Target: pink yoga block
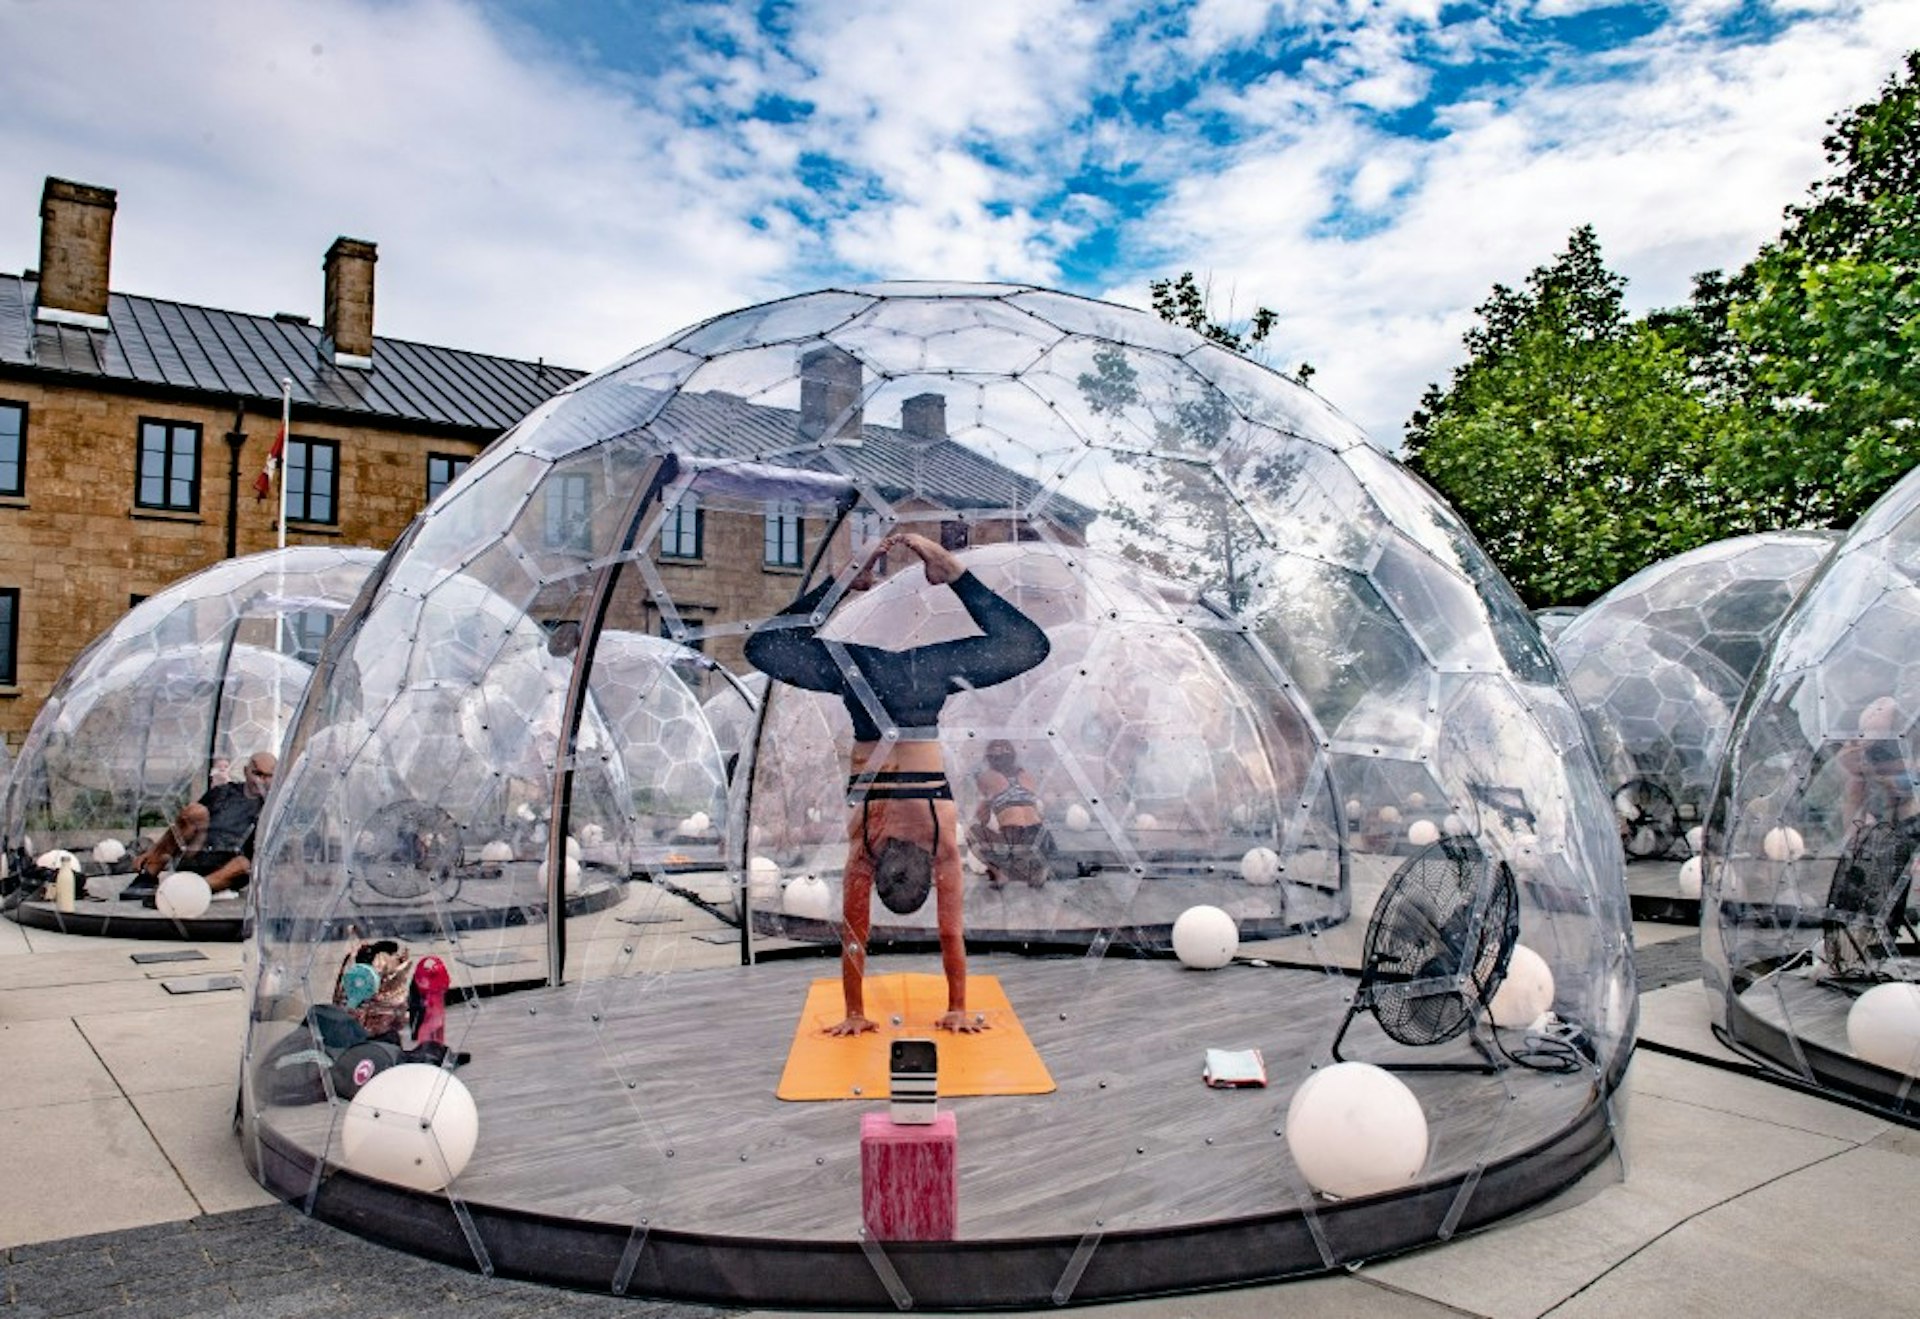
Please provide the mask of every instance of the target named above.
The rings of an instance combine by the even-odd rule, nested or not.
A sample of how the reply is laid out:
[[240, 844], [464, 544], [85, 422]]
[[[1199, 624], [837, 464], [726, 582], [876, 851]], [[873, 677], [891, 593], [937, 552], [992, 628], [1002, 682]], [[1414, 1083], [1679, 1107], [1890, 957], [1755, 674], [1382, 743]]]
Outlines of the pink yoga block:
[[872, 1113], [862, 1115], [861, 1144], [863, 1219], [873, 1239], [885, 1241], [954, 1240], [957, 1234], [957, 1128], [954, 1113], [943, 1110], [930, 1125], [900, 1125], [884, 1114]]

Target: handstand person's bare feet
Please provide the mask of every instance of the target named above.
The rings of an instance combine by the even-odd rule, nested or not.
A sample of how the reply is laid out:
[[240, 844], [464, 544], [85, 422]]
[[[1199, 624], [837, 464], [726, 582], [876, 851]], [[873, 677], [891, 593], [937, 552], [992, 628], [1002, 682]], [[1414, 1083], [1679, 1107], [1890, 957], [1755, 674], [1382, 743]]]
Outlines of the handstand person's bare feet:
[[915, 555], [923, 563], [928, 583], [935, 585], [951, 584], [968, 570], [954, 553], [932, 540], [916, 533], [896, 532], [885, 538], [882, 543], [883, 549], [898, 546]]

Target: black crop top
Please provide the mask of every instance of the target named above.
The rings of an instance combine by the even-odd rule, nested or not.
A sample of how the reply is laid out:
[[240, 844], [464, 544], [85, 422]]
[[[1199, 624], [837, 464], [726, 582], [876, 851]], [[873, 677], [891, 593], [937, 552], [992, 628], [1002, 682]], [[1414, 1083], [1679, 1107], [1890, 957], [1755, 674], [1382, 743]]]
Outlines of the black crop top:
[[[856, 741], [878, 741], [883, 733], [867, 703], [837, 661], [833, 651], [842, 650], [865, 682], [893, 730], [917, 732], [935, 727], [947, 697], [959, 691], [995, 686], [1033, 668], [1045, 660], [1051, 647], [1044, 632], [1025, 614], [968, 572], [949, 585], [983, 635], [895, 651], [851, 643], [828, 643], [819, 639], [810, 617], [834, 583], [831, 577], [801, 596], [746, 640], [744, 657], [756, 668], [775, 679], [803, 689], [841, 696], [852, 719]], [[798, 617], [799, 625], [772, 625]]]

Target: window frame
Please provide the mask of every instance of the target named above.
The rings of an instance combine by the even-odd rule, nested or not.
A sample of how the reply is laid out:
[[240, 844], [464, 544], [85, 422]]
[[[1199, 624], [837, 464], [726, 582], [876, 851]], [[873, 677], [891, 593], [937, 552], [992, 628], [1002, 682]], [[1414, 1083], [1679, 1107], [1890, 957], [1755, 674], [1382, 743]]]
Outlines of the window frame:
[[19, 679], [19, 645], [21, 626], [21, 589], [17, 587], [0, 587], [0, 687], [16, 687]]
[[[340, 483], [340, 441], [311, 436], [289, 435], [284, 449], [281, 476], [285, 489], [287, 521], [337, 527], [339, 521]], [[325, 516], [315, 516], [312, 511], [315, 498], [312, 486], [313, 456], [317, 450], [329, 452], [331, 489], [325, 497], [328, 501]], [[297, 471], [302, 476], [298, 495], [293, 485], [293, 476]], [[303, 461], [295, 461], [296, 446]]]
[[[143, 415], [137, 420], [134, 506], [139, 509], [165, 513], [199, 514], [203, 472], [204, 428], [200, 423]], [[166, 446], [163, 451], [163, 466], [158, 478], [162, 488], [159, 502], [150, 502], [142, 497], [147, 480], [146, 465], [148, 454], [146, 441], [149, 427], [165, 428]], [[192, 476], [187, 478], [188, 496], [185, 503], [175, 502], [171, 493], [171, 486], [181, 479], [172, 471], [178, 454], [172, 443], [179, 432], [191, 432]]]
[[[550, 550], [591, 554], [593, 542], [592, 512], [593, 488], [590, 474], [583, 471], [550, 473], [545, 483], [542, 537], [543, 548]], [[577, 503], [577, 519], [568, 520], [568, 512]]]
[[[24, 498], [26, 493], [26, 482], [28, 431], [30, 422], [30, 405], [22, 400], [0, 399], [0, 412], [18, 411], [18, 429], [15, 442], [16, 446], [13, 461], [16, 472], [16, 480], [10, 485], [0, 478], [0, 498]], [[4, 454], [0, 454], [0, 471], [4, 470]]]
[[[463, 474], [473, 463], [475, 455], [429, 451], [426, 456], [426, 503], [430, 504]], [[436, 490], [434, 483], [434, 466], [437, 462], [447, 464], [449, 474]]]
[[[696, 562], [704, 559], [704, 509], [693, 495], [687, 494], [667, 509], [660, 531], [659, 552], [661, 559], [679, 562]], [[689, 512], [693, 517], [691, 554], [683, 549], [687, 537], [685, 522]]]
[[[797, 505], [786, 503], [769, 503], [765, 508], [763, 528], [763, 567], [773, 569], [798, 569], [805, 565], [805, 520]], [[788, 530], [792, 533], [791, 551], [789, 555]]]

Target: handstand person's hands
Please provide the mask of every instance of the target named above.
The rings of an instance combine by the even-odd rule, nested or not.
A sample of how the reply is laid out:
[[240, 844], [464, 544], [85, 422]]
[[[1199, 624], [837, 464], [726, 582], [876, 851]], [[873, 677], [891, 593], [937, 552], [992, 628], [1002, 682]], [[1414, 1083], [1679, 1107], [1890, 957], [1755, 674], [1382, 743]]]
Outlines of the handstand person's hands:
[[896, 532], [883, 539], [883, 549], [896, 545], [915, 555], [923, 563], [928, 583], [935, 585], [949, 584], [965, 574], [967, 569], [954, 553], [927, 537], [911, 532]]
[[848, 1037], [878, 1030], [877, 1024], [858, 1013], [852, 1013], [840, 1022], [826, 1029], [826, 1034], [833, 1037]]
[[936, 1030], [944, 1030], [967, 1034], [985, 1032], [989, 1027], [984, 1015], [969, 1013], [963, 1010], [954, 1010], [946, 1013], [935, 1022]]

